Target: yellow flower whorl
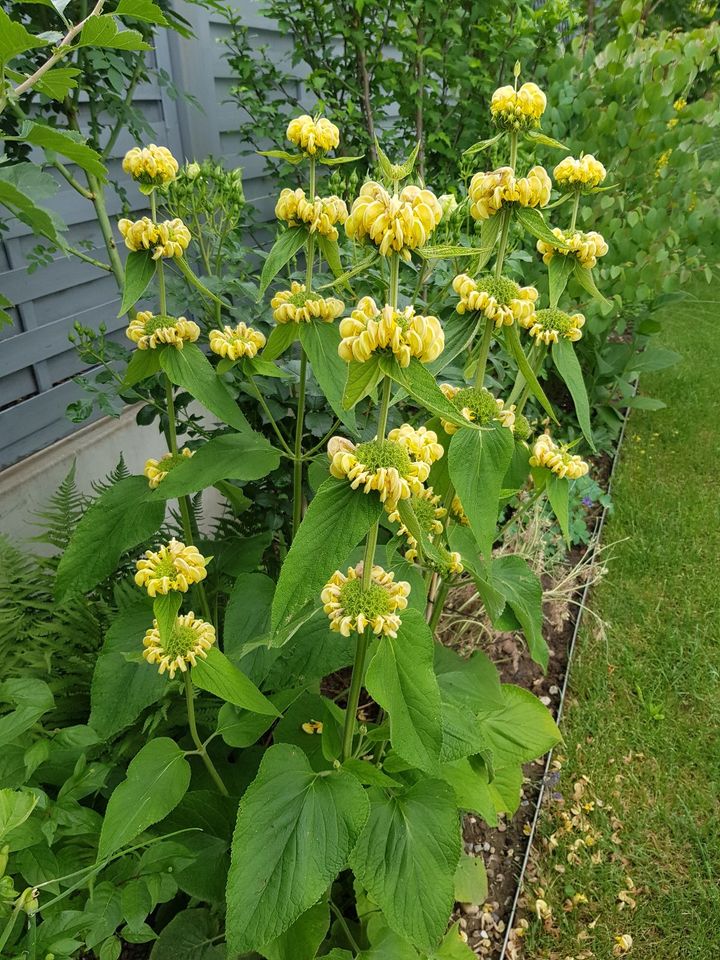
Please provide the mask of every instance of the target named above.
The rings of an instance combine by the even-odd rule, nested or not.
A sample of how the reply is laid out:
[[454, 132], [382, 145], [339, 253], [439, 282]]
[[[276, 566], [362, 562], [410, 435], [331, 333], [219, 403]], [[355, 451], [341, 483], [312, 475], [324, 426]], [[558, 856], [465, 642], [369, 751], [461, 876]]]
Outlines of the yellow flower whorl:
[[201, 555], [195, 546], [184, 544], [173, 537], [167, 545], [163, 545], [156, 551], [146, 551], [144, 555], [136, 561], [135, 584], [146, 589], [149, 596], [165, 595], [172, 591], [186, 592], [193, 583], [199, 582], [207, 577], [206, 566], [210, 560]]
[[542, 254], [543, 262], [549, 264], [555, 254], [569, 255], [573, 253], [581, 265], [590, 269], [596, 265], [598, 259], [606, 254], [609, 248], [602, 235], [594, 231], [586, 233], [579, 231], [564, 231], [558, 227], [551, 230], [555, 236], [566, 243], [568, 247], [559, 247], [538, 239], [536, 246], [538, 251]]
[[423, 426], [414, 429], [409, 423], [404, 423], [398, 428], [391, 430], [388, 435], [388, 440], [398, 443], [405, 448], [412, 459], [424, 462], [431, 465], [444, 456], [444, 448], [438, 441], [437, 434]]
[[526, 82], [516, 91], [512, 85], [503, 86], [494, 91], [491, 100], [490, 110], [492, 117], [498, 125], [510, 130], [515, 131], [538, 126], [547, 105], [547, 98], [541, 89], [533, 82]]
[[248, 326], [243, 322], [239, 322], [235, 328], [225, 324], [221, 329], [214, 329], [209, 332], [209, 343], [211, 351], [220, 356], [235, 361], [243, 357], [254, 358], [261, 348], [265, 346], [266, 340], [264, 334]]
[[148, 186], [162, 186], [174, 180], [178, 172], [179, 164], [168, 148], [150, 143], [146, 148], [134, 147], [126, 153], [122, 163], [123, 170], [139, 183]]
[[432, 191], [412, 185], [404, 187], [398, 196], [393, 196], [381, 185], [374, 181], [367, 181], [362, 187], [359, 195], [353, 204], [344, 229], [351, 240], [369, 239], [378, 246], [381, 255], [386, 256], [394, 251], [407, 261], [411, 260], [411, 251], [426, 244], [443, 217], [442, 207]]
[[601, 184], [606, 177], [606, 168], [592, 154], [586, 154], [580, 158], [566, 157], [554, 168], [553, 175], [559, 186], [567, 187], [591, 189]]
[[505, 203], [517, 203], [525, 207], [545, 206], [549, 202], [552, 186], [550, 178], [543, 166], [533, 166], [526, 177], [516, 178], [512, 167], [503, 167], [491, 172], [481, 172], [474, 174], [468, 191], [471, 202], [470, 212], [472, 217], [477, 220], [488, 219], [498, 212]]
[[159, 223], [155, 223], [146, 216], [134, 222], [124, 217], [118, 221], [118, 227], [127, 248], [133, 252], [152, 249], [152, 258], [157, 260], [162, 257], [166, 258], [181, 257], [189, 245], [191, 238], [190, 232], [181, 219], [177, 218]]
[[[515, 404], [506, 409], [503, 399], [495, 398], [487, 389], [480, 387], [468, 387], [462, 388], [446, 383], [440, 384], [440, 390], [468, 422], [477, 422], [484, 427], [497, 419], [503, 426], [512, 431], [515, 425]], [[457, 424], [441, 419], [441, 424], [447, 435], [454, 435], [460, 428]]]
[[530, 336], [534, 338], [537, 344], [543, 343], [547, 345], [558, 342], [560, 338], [566, 339], [572, 342], [578, 342], [582, 337], [582, 328], [585, 323], [585, 316], [579, 313], [570, 315], [556, 308], [550, 308], [537, 311], [533, 317], [522, 323], [528, 330]]
[[147, 631], [143, 642], [144, 648], [143, 657], [150, 664], [158, 664], [161, 676], [166, 670], [172, 680], [177, 670], [186, 673], [189, 664], [194, 668], [198, 658], [206, 659], [208, 650], [215, 644], [216, 636], [214, 627], [205, 621], [195, 618], [193, 611], [177, 617], [171, 636], [163, 642], [160, 637], [157, 621], [153, 619], [153, 627]]
[[286, 221], [291, 226], [306, 225], [312, 234], [316, 232], [333, 240], [337, 240], [338, 232], [335, 223], [344, 224], [348, 217], [347, 207], [344, 201], [336, 195], [325, 197], [316, 196], [312, 202], [307, 198], [303, 189], [283, 188], [274, 211], [278, 219]]
[[578, 455], [573, 455], [565, 448], [557, 445], [548, 434], [542, 434], [533, 444], [531, 456], [529, 462], [531, 466], [547, 468], [560, 478], [577, 479], [589, 473], [589, 465]]
[[126, 331], [126, 336], [142, 350], [153, 349], [162, 344], [171, 344], [177, 349], [183, 349], [184, 343], [197, 341], [200, 335], [200, 326], [184, 317], [175, 317], [164, 315], [155, 315], [150, 311], [139, 311], [130, 322]]
[[388, 440], [374, 440], [356, 445], [346, 438], [333, 437], [328, 444], [327, 450], [330, 461], [330, 474], [336, 478], [349, 480], [353, 489], [363, 488], [363, 493], [379, 492], [380, 501], [390, 510], [394, 509], [398, 501], [408, 499], [411, 495], [420, 493], [430, 471], [430, 465], [425, 461], [412, 459], [407, 449], [399, 442]]
[[[434, 536], [443, 533], [442, 518], [446, 515], [446, 511], [441, 505], [441, 497], [435, 494], [432, 487], [428, 487], [412, 497], [410, 503], [421, 527], [427, 532], [429, 540], [432, 542]], [[398, 531], [398, 536], [405, 536], [407, 547], [404, 553], [405, 559], [411, 563], [417, 559], [418, 553], [418, 542], [402, 522], [399, 511], [396, 509], [389, 511], [388, 521], [400, 524]]]
[[306, 114], [291, 120], [287, 127], [286, 136], [288, 140], [310, 156], [314, 156], [319, 152], [326, 152], [339, 146], [339, 129], [329, 119], [322, 117], [314, 118]]
[[342, 339], [338, 347], [339, 356], [347, 362], [365, 362], [374, 353], [381, 350], [390, 350], [396, 357], [400, 366], [407, 367], [412, 357], [417, 357], [422, 363], [430, 363], [442, 353], [445, 343], [443, 330], [437, 317], [417, 315], [410, 305], [400, 311], [387, 304], [380, 310], [372, 298], [367, 296], [361, 299], [352, 314], [340, 321], [339, 330]]
[[513, 281], [503, 277], [496, 278], [487, 273], [475, 280], [465, 274], [460, 274], [453, 279], [453, 290], [461, 298], [455, 310], [460, 314], [476, 311], [482, 312], [486, 318], [493, 321], [498, 329], [505, 325], [510, 325], [515, 321], [522, 322], [532, 317], [535, 311], [535, 304], [539, 295], [535, 287], [522, 287]]
[[190, 458], [195, 454], [187, 447], [181, 450], [176, 454], [169, 453], [164, 454], [159, 460], [151, 458], [146, 461], [143, 472], [144, 476], [148, 479], [150, 488], [155, 490], [172, 469], [185, 459]]
[[344, 310], [344, 302], [334, 297], [324, 298], [312, 292], [307, 293], [305, 285], [293, 280], [290, 290], [281, 291], [275, 294], [271, 301], [275, 321], [280, 324], [309, 322], [315, 319], [328, 323], [332, 322], [340, 316]]
[[334, 573], [321, 592], [323, 608], [330, 621], [330, 629], [347, 637], [353, 632], [361, 633], [369, 626], [374, 634], [395, 637], [402, 620], [397, 612], [407, 608], [411, 585], [404, 581], [394, 582], [394, 573], [386, 571], [378, 565], [373, 565], [369, 590], [362, 591], [362, 576], [363, 564], [359, 563], [355, 568], [349, 567], [345, 576], [340, 570]]

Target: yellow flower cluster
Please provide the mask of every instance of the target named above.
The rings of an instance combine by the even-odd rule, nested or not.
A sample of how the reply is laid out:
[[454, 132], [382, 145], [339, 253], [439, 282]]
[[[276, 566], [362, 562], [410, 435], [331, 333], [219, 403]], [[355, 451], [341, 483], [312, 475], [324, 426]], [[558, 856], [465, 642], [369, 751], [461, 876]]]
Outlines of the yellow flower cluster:
[[[515, 405], [507, 409], [502, 400], [494, 397], [489, 391], [481, 387], [468, 387], [462, 388], [445, 383], [440, 385], [440, 389], [444, 395], [458, 410], [464, 418], [470, 422], [476, 422], [483, 426], [490, 424], [494, 420], [499, 420], [503, 427], [513, 430], [515, 423]], [[447, 434], [452, 435], [460, 428], [457, 424], [441, 419], [441, 425]]]
[[544, 93], [535, 83], [526, 82], [517, 91], [513, 86], [509, 85], [499, 88], [492, 94], [490, 109], [493, 119], [500, 125], [508, 129], [515, 131], [537, 126], [547, 106], [547, 99]]
[[162, 344], [171, 344], [178, 349], [183, 349], [184, 343], [196, 341], [200, 335], [200, 328], [195, 322], [183, 317], [175, 317], [164, 315], [155, 315], [150, 311], [139, 311], [130, 322], [126, 331], [126, 336], [142, 350], [153, 349]]
[[[434, 494], [432, 486], [424, 489], [410, 499], [410, 504], [417, 519], [422, 529], [428, 533], [428, 537], [432, 541], [434, 535], [441, 534], [443, 530], [442, 518], [446, 515], [446, 511], [441, 505], [441, 496]], [[400, 513], [396, 509], [389, 512], [388, 521], [400, 524], [398, 535], [406, 537], [407, 547], [404, 553], [405, 560], [412, 563], [418, 556], [418, 542], [401, 521]]]
[[602, 235], [594, 231], [586, 233], [578, 231], [564, 231], [560, 228], [553, 228], [552, 233], [567, 244], [567, 247], [558, 247], [542, 240], [537, 240], [537, 249], [542, 255], [544, 263], [549, 264], [556, 253], [564, 255], [574, 254], [580, 264], [590, 269], [596, 265], [597, 259], [607, 254], [609, 248]]
[[589, 465], [578, 455], [573, 455], [564, 447], [558, 446], [548, 434], [542, 434], [535, 442], [532, 448], [532, 455], [529, 462], [532, 467], [545, 467], [561, 478], [577, 479], [589, 473]]
[[349, 216], [345, 202], [337, 196], [322, 197], [316, 196], [312, 201], [306, 197], [304, 189], [296, 189], [284, 188], [276, 205], [275, 211], [277, 218], [287, 222], [291, 227], [303, 225], [307, 226], [311, 233], [318, 233], [332, 240], [337, 240], [338, 232], [335, 223], [344, 224]]
[[388, 510], [394, 510], [399, 500], [405, 500], [414, 494], [420, 494], [430, 471], [430, 464], [422, 460], [414, 460], [402, 444], [389, 440], [374, 440], [356, 445], [346, 438], [333, 437], [328, 444], [328, 456], [330, 460], [330, 474], [336, 478], [349, 480], [353, 489], [362, 488], [365, 494], [376, 491]]
[[471, 202], [470, 213], [475, 220], [485, 220], [497, 213], [504, 204], [517, 203], [525, 207], [545, 206], [549, 202], [552, 186], [550, 178], [543, 166], [533, 166], [526, 177], [516, 178], [512, 167], [503, 167], [491, 172], [480, 172], [474, 175], [470, 183], [469, 192]]
[[209, 332], [209, 343], [211, 351], [222, 357], [235, 361], [243, 357], [254, 358], [260, 348], [265, 347], [266, 339], [264, 334], [248, 326], [243, 322], [239, 322], [235, 328], [225, 324], [221, 329], [214, 329]]
[[581, 188], [590, 189], [600, 185], [606, 177], [606, 170], [602, 163], [591, 154], [587, 154], [577, 159], [568, 156], [554, 168], [553, 175], [558, 184], [563, 187]]
[[535, 312], [535, 303], [539, 295], [535, 287], [522, 287], [507, 278], [496, 278], [488, 274], [474, 280], [466, 274], [460, 274], [453, 279], [453, 289], [460, 299], [456, 309], [459, 314], [477, 311], [482, 312], [487, 319], [494, 321], [496, 329], [506, 325], [511, 325], [515, 320], [522, 322], [531, 319]]
[[411, 251], [426, 244], [443, 217], [442, 207], [432, 191], [412, 185], [404, 187], [398, 195], [392, 195], [381, 185], [374, 181], [367, 181], [362, 187], [359, 195], [354, 202], [345, 226], [348, 237], [354, 240], [369, 239], [378, 246], [381, 255], [386, 256], [394, 251], [407, 261], [411, 261]]
[[381, 311], [371, 297], [367, 296], [361, 299], [349, 318], [345, 318], [340, 322], [339, 331], [342, 338], [338, 348], [339, 356], [347, 362], [366, 362], [376, 351], [389, 350], [394, 354], [401, 367], [408, 367], [412, 356], [424, 363], [430, 363], [442, 353], [445, 343], [443, 330], [437, 317], [417, 315], [411, 305], [399, 310], [386, 304]]
[[186, 672], [189, 664], [194, 667], [198, 658], [206, 659], [208, 650], [213, 646], [216, 640], [215, 628], [210, 624], [196, 617], [192, 612], [177, 617], [170, 637], [163, 642], [160, 636], [157, 621], [153, 619], [153, 627], [147, 631], [143, 643], [144, 647], [143, 656], [149, 664], [158, 664], [161, 675], [167, 671], [171, 680], [177, 671]]
[[469, 525], [469, 521], [465, 513], [464, 508], [460, 499], [457, 495], [455, 495], [451, 505], [451, 513], [454, 515], [456, 522], [464, 526]]
[[324, 728], [323, 721], [311, 720], [302, 724], [301, 725], [301, 729], [308, 735], [322, 734]]
[[530, 336], [534, 338], [537, 344], [543, 343], [547, 345], [558, 342], [561, 337], [575, 343], [582, 338], [581, 328], [585, 325], [585, 317], [579, 313], [570, 315], [556, 308], [550, 308], [537, 311], [533, 318], [522, 325], [528, 329]]
[[378, 565], [373, 566], [369, 588], [362, 590], [362, 563], [355, 568], [349, 567], [345, 576], [340, 570], [335, 572], [322, 590], [321, 597], [323, 608], [330, 621], [330, 629], [347, 637], [353, 632], [361, 633], [370, 626], [374, 634], [395, 637], [402, 621], [397, 612], [407, 608], [411, 585], [404, 581], [394, 582], [394, 573], [386, 571]]
[[275, 321], [280, 324], [309, 322], [315, 319], [325, 322], [331, 322], [341, 315], [344, 309], [344, 302], [334, 297], [324, 298], [312, 292], [307, 292], [306, 285], [293, 281], [290, 290], [281, 291], [275, 294], [271, 301], [271, 305]]
[[446, 576], [452, 574], [461, 574], [464, 570], [464, 566], [462, 562], [462, 557], [460, 553], [455, 551], [447, 551], [442, 548], [440, 549], [442, 573]]
[[152, 250], [152, 259], [181, 257], [189, 245], [191, 237], [190, 232], [181, 219], [177, 218], [159, 223], [155, 223], [148, 217], [144, 217], [136, 221], [123, 218], [118, 221], [118, 227], [127, 247], [131, 251]]
[[438, 442], [437, 434], [423, 426], [414, 429], [409, 423], [404, 423], [398, 428], [391, 430], [388, 435], [389, 440], [398, 443], [405, 448], [412, 459], [424, 462], [431, 465], [442, 457], [445, 449]]
[[148, 186], [162, 186], [173, 180], [177, 174], [179, 165], [168, 148], [150, 143], [146, 148], [134, 147], [125, 154], [122, 165], [123, 170], [141, 184]]
[[207, 575], [206, 569], [209, 559], [202, 556], [194, 545], [187, 546], [173, 537], [168, 544], [160, 547], [158, 551], [147, 551], [136, 563], [135, 584], [146, 589], [149, 596], [165, 595], [172, 591], [186, 592], [192, 584], [202, 581]]
[[308, 115], [303, 115], [290, 121], [286, 133], [287, 139], [307, 154], [314, 157], [318, 152], [326, 152], [339, 146], [339, 129], [331, 121], [323, 117], [314, 118]]
[[171, 470], [185, 459], [192, 457], [194, 452], [187, 447], [175, 454], [168, 452], [162, 456], [159, 460], [151, 458], [146, 461], [143, 472], [149, 483], [149, 487], [153, 489], [157, 488]]

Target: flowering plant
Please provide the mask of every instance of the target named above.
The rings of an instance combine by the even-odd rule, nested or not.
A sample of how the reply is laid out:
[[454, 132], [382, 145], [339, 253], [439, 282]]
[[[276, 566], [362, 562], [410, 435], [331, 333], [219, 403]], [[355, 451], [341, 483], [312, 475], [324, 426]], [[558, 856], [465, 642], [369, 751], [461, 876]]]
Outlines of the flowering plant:
[[[382, 945], [399, 957], [472, 957], [457, 926], [447, 927], [454, 901], [478, 898], [483, 865], [461, 851], [461, 813], [469, 810], [491, 822], [518, 809], [524, 766], [556, 744], [560, 736], [548, 710], [531, 693], [501, 682], [495, 665], [479, 650], [467, 660], [434, 639], [449, 594], [471, 583], [482, 598], [489, 620], [521, 629], [534, 660], [546, 667], [549, 653], [542, 635], [541, 584], [524, 557], [499, 549], [498, 517], [545, 495], [567, 538], [570, 484], [590, 469], [581, 456], [537, 424], [541, 415], [558, 430], [555, 412], [539, 381], [549, 360], [569, 387], [587, 445], [593, 445], [587, 398], [573, 344], [582, 338], [583, 315], [558, 308], [571, 270], [590, 272], [585, 251], [570, 244], [585, 183], [564, 194], [572, 209], [568, 234], [545, 220], [552, 179], [539, 164], [520, 176], [517, 142], [522, 135], [535, 145], [546, 98], [533, 84], [517, 85], [499, 90], [491, 109], [510, 165], [472, 178], [468, 207], [479, 226], [479, 247], [433, 242], [439, 227], [455, 211], [426, 185], [412, 183], [416, 154], [393, 164], [377, 143], [378, 170], [349, 205], [319, 184], [319, 165], [329, 165], [343, 131], [322, 117], [302, 116], [287, 126], [293, 164], [306, 183], [282, 190], [276, 211], [282, 227], [264, 263], [259, 284], [268, 335], [245, 319], [233, 324], [228, 304], [196, 278], [191, 257], [196, 236], [182, 220], [158, 221], [157, 191], [171, 189], [178, 166], [162, 147], [131, 151], [124, 165], [150, 199], [149, 217], [117, 224], [128, 246], [122, 311], [133, 311], [126, 335], [136, 345], [122, 384], [153, 383], [162, 396], [166, 450], [147, 461], [143, 476], [124, 476], [105, 489], [79, 523], [58, 565], [56, 589], [60, 599], [93, 590], [119, 567], [133, 612], [112, 626], [101, 658], [123, 656], [95, 671], [91, 720], [113, 736], [134, 736], [125, 778], [100, 785], [106, 806], [91, 870], [111, 872], [116, 861], [130, 864], [145, 842], [170, 843], [184, 865], [181, 890], [208, 906], [179, 913], [159, 935], [169, 950], [183, 923], [214, 947], [224, 940], [231, 955], [259, 954], [271, 960], [370, 957]], [[253, 509], [242, 487], [282, 471], [292, 477], [291, 540], [243, 535], [242, 518]], [[511, 231], [519, 228], [555, 251], [548, 259], [549, 307], [536, 289], [504, 275]], [[214, 485], [235, 515], [233, 536], [212, 540], [198, 524], [191, 496]], [[171, 272], [214, 303], [216, 324], [206, 332], [167, 291]], [[283, 433], [263, 392], [265, 378], [294, 379], [294, 436]], [[308, 440], [305, 397], [314, 381], [337, 419], [320, 444]], [[438, 263], [461, 267], [447, 286], [452, 310], [435, 309], [418, 290]], [[162, 884], [147, 881], [154, 857], [137, 854], [144, 892], [132, 922], [142, 927], [164, 895]], [[176, 418], [181, 393], [192, 397], [215, 423], [178, 440], [187, 425]], [[269, 438], [250, 425], [233, 392], [235, 385], [254, 400]], [[499, 397], [489, 370], [502, 357], [513, 386]], [[302, 281], [280, 275], [297, 256], [305, 261]], [[343, 268], [342, 228], [354, 246], [354, 267]], [[403, 275], [416, 280], [417, 297], [404, 296]], [[43, 894], [25, 912], [43, 912]], [[136, 311], [138, 302], [153, 297], [153, 308]], [[167, 504], [178, 504], [168, 529]]]

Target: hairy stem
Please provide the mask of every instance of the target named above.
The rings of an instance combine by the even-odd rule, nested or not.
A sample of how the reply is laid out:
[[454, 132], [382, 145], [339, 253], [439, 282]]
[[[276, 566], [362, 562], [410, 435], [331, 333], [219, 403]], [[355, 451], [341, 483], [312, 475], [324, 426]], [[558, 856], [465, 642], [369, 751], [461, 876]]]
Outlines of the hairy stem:
[[480, 346], [477, 363], [475, 382], [475, 386], [479, 388], [483, 386], [489, 353], [495, 322], [491, 319], [487, 319]]
[[303, 478], [302, 440], [303, 436], [307, 371], [307, 357], [304, 351], [301, 347], [300, 372], [294, 453], [293, 478], [293, 517], [292, 534], [294, 538], [297, 533], [302, 517], [303, 489], [302, 491]]
[[184, 674], [185, 689], [189, 729], [195, 746], [216, 786], [221, 794], [229, 797], [229, 793], [221, 777], [208, 754], [205, 747], [200, 739], [197, 728], [193, 698], [193, 685], [191, 677], [191, 673], [188, 669]]
[[581, 196], [580, 189], [576, 187], [571, 218], [570, 227], [571, 232], [575, 230]]

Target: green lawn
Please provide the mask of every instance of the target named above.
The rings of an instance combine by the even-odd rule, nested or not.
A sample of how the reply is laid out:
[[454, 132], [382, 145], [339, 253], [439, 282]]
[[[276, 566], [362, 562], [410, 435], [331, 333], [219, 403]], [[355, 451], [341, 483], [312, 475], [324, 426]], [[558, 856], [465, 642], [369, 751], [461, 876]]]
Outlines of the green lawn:
[[[720, 954], [720, 303], [682, 304], [667, 312], [660, 342], [684, 355], [682, 364], [642, 379], [642, 392], [665, 400], [668, 408], [654, 413], [635, 411], [630, 418], [613, 491], [615, 513], [604, 530], [604, 544], [613, 544], [607, 577], [591, 597], [591, 607], [603, 621], [602, 629], [587, 615], [580, 637], [563, 728], [566, 745], [558, 794], [544, 815], [533, 877], [525, 889], [531, 910], [542, 891], [554, 914], [551, 921], [531, 920], [524, 956], [531, 959], [612, 958], [616, 935], [631, 934], [633, 960], [716, 960]], [[566, 910], [563, 903], [579, 892], [589, 901]], [[621, 890], [637, 904], [618, 909]], [[713, 287], [701, 286], [697, 297], [712, 297]], [[563, 831], [563, 811], [576, 821]], [[547, 844], [552, 833], [557, 847]]]

